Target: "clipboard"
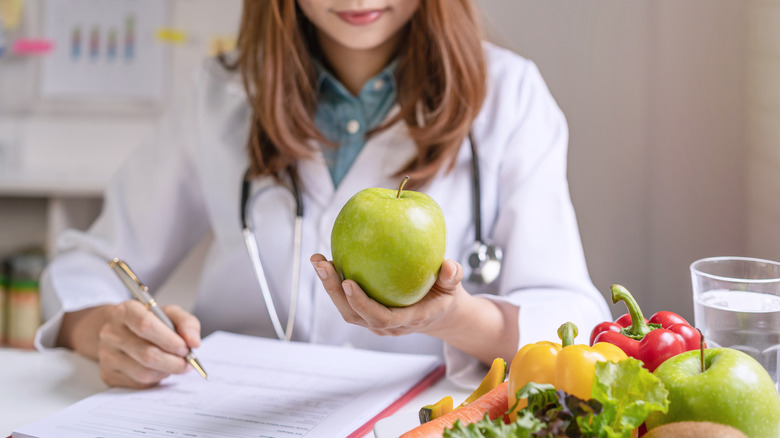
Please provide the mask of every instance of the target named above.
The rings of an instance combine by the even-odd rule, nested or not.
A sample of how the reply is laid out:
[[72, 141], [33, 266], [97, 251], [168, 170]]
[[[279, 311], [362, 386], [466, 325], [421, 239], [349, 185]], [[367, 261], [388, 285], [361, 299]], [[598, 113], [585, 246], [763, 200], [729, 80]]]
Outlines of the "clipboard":
[[50, 416], [19, 428], [12, 433], [11, 437], [62, 438], [79, 438], [101, 436], [158, 436], [176, 435], [200, 436], [217, 435], [225, 437], [306, 435], [313, 438], [360, 437], [370, 432], [377, 421], [392, 414], [442, 377], [445, 369], [440, 358], [434, 355], [389, 353], [334, 346], [282, 341], [223, 332], [217, 332], [205, 338], [196, 353], [209, 371], [209, 381], [203, 380], [194, 370], [188, 374], [171, 376], [156, 387], [143, 390], [115, 388], [90, 396]]
[[435, 383], [445, 375], [446, 367], [442, 364], [435, 369], [421, 380], [421, 381], [402, 396], [346, 438], [359, 438], [364, 436], [371, 431], [377, 422], [393, 414], [426, 389]]

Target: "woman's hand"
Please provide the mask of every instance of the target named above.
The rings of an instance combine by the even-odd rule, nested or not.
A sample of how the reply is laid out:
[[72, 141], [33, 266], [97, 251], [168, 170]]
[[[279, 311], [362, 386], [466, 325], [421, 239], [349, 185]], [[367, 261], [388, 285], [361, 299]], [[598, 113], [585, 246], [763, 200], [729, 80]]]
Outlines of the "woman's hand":
[[445, 260], [435, 284], [422, 300], [408, 307], [386, 307], [367, 296], [357, 283], [351, 280], [342, 281], [333, 264], [320, 254], [316, 254], [310, 259], [328, 294], [344, 318], [347, 322], [365, 327], [377, 334], [394, 336], [417, 332], [434, 335], [453, 323], [449, 318], [461, 302], [472, 298], [461, 285], [463, 270], [459, 264], [451, 260]]
[[485, 298], [472, 296], [462, 287], [463, 267], [453, 260], [444, 260], [438, 278], [426, 296], [419, 302], [407, 307], [386, 307], [367, 296], [357, 283], [351, 280], [341, 280], [332, 263], [320, 254], [315, 254], [310, 259], [327, 292], [346, 322], [369, 328], [375, 334], [396, 336], [415, 332], [427, 334], [439, 338], [458, 349], [489, 365], [497, 357], [502, 357], [509, 363], [517, 350], [517, 308], [510, 305], [498, 304]]
[[66, 314], [59, 336], [60, 345], [71, 348], [99, 362], [101, 379], [108, 385], [138, 388], [147, 388], [155, 385], [170, 374], [181, 374], [188, 371], [189, 366], [184, 357], [188, 352], [188, 347], [193, 348], [200, 346], [200, 322], [194, 316], [177, 306], [166, 306], [162, 308], [177, 328], [178, 334], [172, 331], [142, 304], [134, 300], [129, 300], [117, 305], [107, 305]]

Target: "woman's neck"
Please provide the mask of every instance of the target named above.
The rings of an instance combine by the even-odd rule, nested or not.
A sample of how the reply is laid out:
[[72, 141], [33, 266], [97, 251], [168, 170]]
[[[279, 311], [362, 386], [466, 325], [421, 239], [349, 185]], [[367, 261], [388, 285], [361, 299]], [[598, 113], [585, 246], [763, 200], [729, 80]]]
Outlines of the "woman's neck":
[[364, 50], [351, 49], [339, 44], [325, 35], [320, 33], [320, 45], [326, 59], [334, 74], [353, 95], [357, 96], [365, 83], [371, 78], [376, 75], [388, 64], [396, 50], [401, 37], [400, 32], [375, 48]]

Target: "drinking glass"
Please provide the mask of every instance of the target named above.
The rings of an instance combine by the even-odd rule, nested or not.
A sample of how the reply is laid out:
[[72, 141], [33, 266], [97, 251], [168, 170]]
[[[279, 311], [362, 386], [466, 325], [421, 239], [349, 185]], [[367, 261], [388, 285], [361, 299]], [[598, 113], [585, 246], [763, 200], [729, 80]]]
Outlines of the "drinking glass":
[[744, 257], [713, 257], [695, 261], [690, 266], [693, 290], [695, 324], [704, 334], [708, 347], [727, 347], [743, 351], [757, 360], [769, 373], [779, 391], [778, 364], [780, 357], [780, 263], [768, 260]]

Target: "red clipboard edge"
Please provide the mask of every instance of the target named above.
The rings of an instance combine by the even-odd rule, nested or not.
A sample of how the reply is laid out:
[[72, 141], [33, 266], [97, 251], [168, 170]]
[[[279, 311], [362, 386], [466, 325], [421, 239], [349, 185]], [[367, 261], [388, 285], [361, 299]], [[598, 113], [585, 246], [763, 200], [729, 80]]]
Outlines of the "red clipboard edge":
[[429, 373], [424, 377], [413, 387], [394, 402], [348, 436], [347, 438], [361, 438], [371, 431], [376, 423], [380, 420], [391, 415], [399, 410], [403, 406], [437, 381], [445, 375], [446, 368], [443, 363]]

